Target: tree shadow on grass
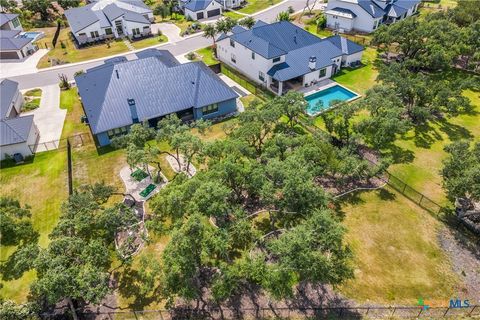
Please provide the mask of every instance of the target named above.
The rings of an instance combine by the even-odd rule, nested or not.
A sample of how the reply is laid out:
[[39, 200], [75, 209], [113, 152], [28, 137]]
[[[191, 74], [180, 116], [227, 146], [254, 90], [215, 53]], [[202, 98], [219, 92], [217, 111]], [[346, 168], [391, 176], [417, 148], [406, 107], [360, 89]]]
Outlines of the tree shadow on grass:
[[382, 188], [378, 190], [378, 194], [379, 198], [383, 201], [392, 201], [396, 199], [396, 194], [392, 192], [387, 189], [383, 188]]
[[465, 139], [469, 139], [473, 138], [473, 136], [469, 130], [464, 127], [449, 122], [445, 119], [440, 119], [435, 122], [439, 127], [439, 129], [447, 135], [451, 141], [455, 141]]
[[409, 163], [413, 162], [414, 158], [415, 158], [414, 153], [412, 150], [405, 149], [393, 144], [392, 144], [385, 148], [382, 153], [382, 156], [391, 158], [393, 162], [393, 164], [402, 164]]
[[152, 290], [147, 292], [142, 289], [142, 285], [138, 271], [127, 267], [123, 272], [119, 273], [115, 273], [115, 277], [117, 280], [117, 284], [118, 290], [120, 294], [123, 298], [128, 299], [134, 298], [133, 302], [129, 302], [127, 309], [138, 310], [143, 310], [147, 306], [153, 303], [161, 300], [161, 296], [159, 291], [161, 287], [157, 286]]
[[439, 132], [434, 128], [432, 127], [430, 123], [426, 123], [421, 125], [416, 125], [414, 128], [414, 135], [413, 139], [415, 146], [420, 148], [429, 149], [435, 141], [443, 140], [443, 138]]

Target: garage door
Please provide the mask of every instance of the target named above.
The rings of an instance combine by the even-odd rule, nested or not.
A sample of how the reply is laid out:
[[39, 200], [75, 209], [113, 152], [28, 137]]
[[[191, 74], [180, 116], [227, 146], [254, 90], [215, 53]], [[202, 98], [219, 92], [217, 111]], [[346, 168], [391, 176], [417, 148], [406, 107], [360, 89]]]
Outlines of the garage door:
[[0, 59], [19, 59], [19, 57], [17, 53], [15, 52], [0, 52]]
[[203, 12], [199, 12], [198, 14], [197, 12], [197, 20], [203, 19], [204, 17], [204, 13]]
[[215, 16], [220, 15], [220, 9], [217, 9], [213, 10], [207, 11], [207, 17], [211, 17]]

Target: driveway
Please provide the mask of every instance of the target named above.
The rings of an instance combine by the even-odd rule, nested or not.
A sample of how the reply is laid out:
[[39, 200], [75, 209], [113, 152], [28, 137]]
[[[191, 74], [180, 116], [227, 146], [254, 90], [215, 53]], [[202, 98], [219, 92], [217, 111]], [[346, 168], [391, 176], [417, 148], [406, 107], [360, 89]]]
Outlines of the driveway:
[[0, 78], [5, 78], [25, 74], [38, 72], [36, 67], [39, 61], [48, 51], [47, 49], [40, 49], [32, 55], [25, 59], [19, 60], [12, 60], [2, 61], [0, 65]]
[[[60, 89], [58, 84], [48, 85], [49, 86], [40, 87], [42, 94], [39, 108], [25, 114], [34, 114], [34, 121], [39, 131], [40, 136], [36, 152], [46, 151], [48, 146], [48, 151], [54, 148], [56, 149], [58, 145], [58, 140], [60, 140], [67, 111], [66, 109], [60, 109]], [[48, 143], [46, 147], [46, 142], [56, 141], [53, 143]]]
[[180, 36], [181, 29], [174, 24], [172, 23], [157, 23], [151, 25], [151, 29], [153, 34], [156, 35], [159, 29], [165, 36], [169, 37], [168, 38], [168, 41], [174, 43], [175, 43], [184, 39]]

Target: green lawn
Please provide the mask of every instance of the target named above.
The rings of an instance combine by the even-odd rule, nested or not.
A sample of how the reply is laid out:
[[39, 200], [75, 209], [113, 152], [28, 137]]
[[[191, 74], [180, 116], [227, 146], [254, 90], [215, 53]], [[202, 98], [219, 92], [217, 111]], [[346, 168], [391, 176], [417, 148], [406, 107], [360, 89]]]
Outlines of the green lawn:
[[155, 35], [151, 37], [136, 41], [131, 41], [132, 44], [135, 49], [140, 49], [157, 45], [168, 41], [168, 38], [164, 35], [159, 36]]
[[28, 90], [28, 91], [24, 93], [24, 96], [41, 97], [42, 91], [42, 90], [38, 88], [36, 89]]
[[246, 17], [246, 16], [237, 13], [232, 11], [226, 11], [222, 13], [223, 16], [228, 17], [229, 17], [236, 20], [240, 20]]
[[442, 205], [446, 205], [447, 201], [445, 193], [442, 187], [442, 178], [440, 174], [442, 166], [442, 160], [447, 156], [443, 148], [453, 141], [466, 138], [473, 138], [480, 141], [480, 92], [466, 91], [465, 94], [471, 101], [474, 106], [474, 110], [470, 113], [461, 115], [444, 120], [431, 122], [423, 126], [418, 126], [412, 130], [402, 139], [398, 140], [395, 144], [398, 148], [386, 151], [393, 154], [398, 163], [393, 165], [390, 169], [391, 172], [419, 191]]
[[247, 2], [248, 4], [243, 8], [237, 11], [247, 14], [252, 14], [259, 11], [263, 10], [271, 6], [281, 2], [281, 0], [248, 0]]
[[211, 47], [205, 47], [207, 48], [203, 48], [196, 51], [195, 52], [200, 58], [200, 60], [204, 62], [207, 65], [213, 65], [219, 63], [219, 62], [215, 57], [213, 51]]
[[38, 108], [40, 105], [40, 98], [33, 98], [25, 97], [25, 102], [22, 107], [22, 112], [26, 112], [31, 111]]
[[387, 188], [383, 190], [358, 193], [350, 197], [346, 197], [341, 205], [341, 210], [345, 215], [344, 224], [348, 230], [346, 240], [351, 246], [355, 255], [355, 279], [349, 281], [340, 287], [340, 291], [348, 297], [353, 298], [359, 302], [391, 304], [415, 304], [418, 298], [422, 297], [431, 301], [447, 299], [456, 293], [460, 293], [458, 279], [451, 269], [448, 259], [438, 243], [437, 236], [437, 231], [443, 227], [436, 219], [399, 194]]
[[[59, 35], [56, 47], [49, 51], [48, 54], [41, 58], [37, 66], [39, 68], [51, 67], [51, 59], [57, 59], [67, 63], [73, 63], [117, 54], [129, 51], [123, 41], [117, 40], [112, 41], [108, 44], [99, 44], [77, 49], [70, 37], [70, 28], [63, 28]], [[56, 28], [43, 28], [34, 30], [45, 32], [45, 37], [39, 41], [42, 49], [46, 43], [49, 47], [53, 46], [51, 42]], [[63, 41], [65, 48], [60, 47]]]

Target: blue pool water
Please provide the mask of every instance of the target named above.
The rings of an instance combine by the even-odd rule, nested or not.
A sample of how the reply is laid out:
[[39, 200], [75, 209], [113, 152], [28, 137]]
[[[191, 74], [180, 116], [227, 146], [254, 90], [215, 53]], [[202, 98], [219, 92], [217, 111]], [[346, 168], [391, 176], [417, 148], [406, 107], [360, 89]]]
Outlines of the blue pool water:
[[37, 40], [43, 37], [43, 32], [25, 32], [20, 35], [21, 38], [26, 38], [30, 39]]
[[305, 97], [305, 98], [308, 103], [307, 110], [306, 110], [309, 115], [314, 115], [320, 112], [329, 108], [332, 101], [338, 100], [341, 101], [345, 101], [349, 100], [358, 96], [358, 95], [351, 91], [339, 85], [334, 86], [326, 89]]

